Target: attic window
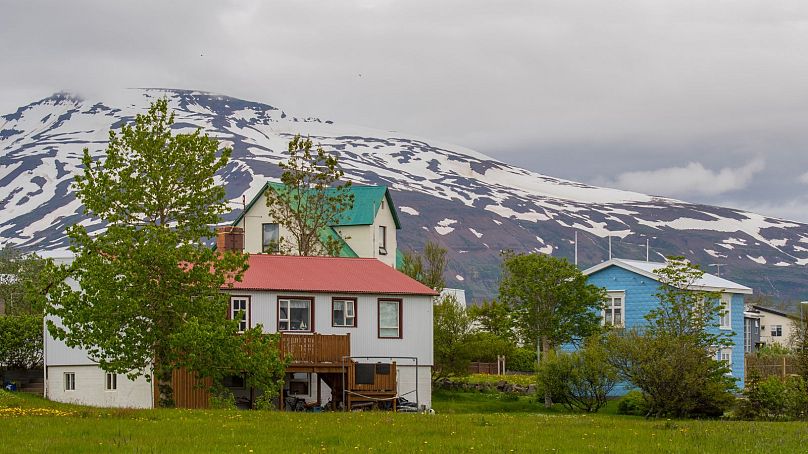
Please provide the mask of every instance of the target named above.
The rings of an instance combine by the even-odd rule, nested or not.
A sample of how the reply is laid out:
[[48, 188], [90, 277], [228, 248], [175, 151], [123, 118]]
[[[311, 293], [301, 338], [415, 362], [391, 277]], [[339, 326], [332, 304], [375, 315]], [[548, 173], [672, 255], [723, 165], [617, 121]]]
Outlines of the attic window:
[[379, 246], [379, 255], [387, 255], [387, 251], [386, 230], [386, 226], [379, 226], [379, 230], [378, 234], [379, 236], [378, 240]]

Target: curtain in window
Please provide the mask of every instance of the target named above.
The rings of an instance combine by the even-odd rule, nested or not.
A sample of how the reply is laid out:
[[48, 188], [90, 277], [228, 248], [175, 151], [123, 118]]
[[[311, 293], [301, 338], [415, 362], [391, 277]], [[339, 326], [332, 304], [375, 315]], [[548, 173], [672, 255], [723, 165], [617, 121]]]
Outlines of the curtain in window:
[[396, 301], [379, 301], [379, 337], [400, 337], [399, 303]]

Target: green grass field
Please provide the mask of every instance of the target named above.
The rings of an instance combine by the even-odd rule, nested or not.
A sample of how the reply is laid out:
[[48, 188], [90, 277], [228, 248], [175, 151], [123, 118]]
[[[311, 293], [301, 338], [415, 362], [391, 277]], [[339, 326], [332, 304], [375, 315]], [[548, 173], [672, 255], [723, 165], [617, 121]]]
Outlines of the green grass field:
[[57, 404], [34, 397], [0, 392], [0, 452], [347, 452], [630, 452], [679, 453], [732, 452], [799, 453], [808, 451], [808, 426], [804, 423], [768, 423], [760, 422], [648, 420], [611, 414], [588, 415], [567, 413], [556, 409], [548, 411], [530, 398], [503, 397], [497, 394], [436, 392], [434, 396], [435, 415], [376, 413], [298, 413], [213, 410], [106, 410]]

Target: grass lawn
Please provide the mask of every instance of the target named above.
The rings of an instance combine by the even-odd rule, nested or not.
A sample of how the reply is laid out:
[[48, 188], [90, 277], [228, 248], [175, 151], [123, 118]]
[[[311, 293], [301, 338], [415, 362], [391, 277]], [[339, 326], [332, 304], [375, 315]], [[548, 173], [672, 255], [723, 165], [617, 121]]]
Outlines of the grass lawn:
[[760, 422], [647, 420], [610, 414], [587, 415], [566, 413], [555, 409], [548, 411], [528, 398], [503, 399], [494, 394], [436, 392], [434, 405], [438, 414], [426, 415], [379, 413], [301, 413], [195, 410], [107, 410], [56, 404], [34, 397], [0, 392], [0, 452], [332, 452], [337, 451], [412, 452], [641, 452], [667, 453], [742, 452], [790, 453], [805, 452], [808, 441], [808, 426], [804, 423], [764, 423]]

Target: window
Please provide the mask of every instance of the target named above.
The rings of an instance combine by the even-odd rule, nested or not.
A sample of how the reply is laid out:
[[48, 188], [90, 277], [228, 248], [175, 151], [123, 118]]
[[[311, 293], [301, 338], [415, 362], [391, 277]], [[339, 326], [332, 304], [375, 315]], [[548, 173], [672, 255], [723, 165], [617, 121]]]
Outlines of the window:
[[278, 331], [305, 331], [309, 332], [313, 331], [312, 314], [313, 299], [309, 298], [279, 298], [278, 303]]
[[728, 348], [723, 348], [719, 350], [718, 357], [719, 360], [725, 362], [727, 366], [731, 367], [732, 363], [732, 349]]
[[730, 295], [724, 293], [721, 297], [721, 306], [720, 325], [720, 329], [732, 329], [731, 316], [731, 304]]
[[782, 335], [782, 325], [772, 325], [771, 328], [771, 336], [774, 337], [781, 337]]
[[262, 252], [267, 253], [279, 253], [280, 249], [279, 224], [275, 223], [262, 223], [263, 230], [262, 243]]
[[603, 311], [603, 324], [611, 326], [620, 327], [624, 327], [624, 292], [611, 292], [607, 294], [607, 299], [605, 302], [606, 306]]
[[401, 319], [401, 300], [380, 300], [378, 302], [378, 315], [379, 319], [378, 338], [402, 338]]
[[108, 391], [113, 391], [117, 390], [117, 375], [113, 373], [106, 373], [105, 382], [105, 390]]
[[379, 255], [387, 255], [387, 251], [386, 230], [386, 226], [379, 226], [379, 237], [378, 241], [379, 247]]
[[339, 327], [356, 327], [356, 300], [347, 298], [336, 298], [332, 300], [332, 326]]
[[229, 318], [233, 320], [238, 320], [239, 324], [238, 331], [243, 332], [249, 328], [249, 306], [250, 298], [247, 296], [233, 296], [230, 300], [230, 309]]
[[71, 372], [65, 372], [64, 375], [64, 390], [67, 391], [71, 391], [75, 390], [75, 373]]

